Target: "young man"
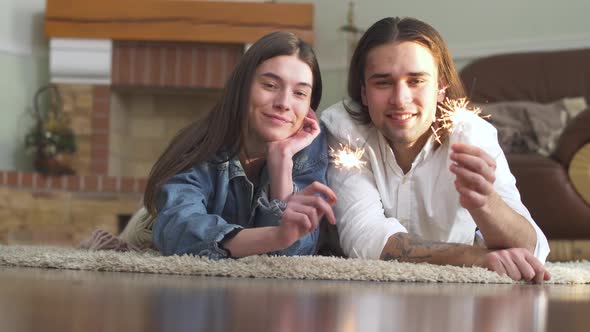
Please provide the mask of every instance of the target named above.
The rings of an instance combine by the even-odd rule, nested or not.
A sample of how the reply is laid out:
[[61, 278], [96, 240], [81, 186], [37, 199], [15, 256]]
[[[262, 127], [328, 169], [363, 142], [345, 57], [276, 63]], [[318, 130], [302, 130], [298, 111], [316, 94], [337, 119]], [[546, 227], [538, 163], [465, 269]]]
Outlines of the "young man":
[[518, 280], [541, 282], [551, 277], [542, 265], [549, 251], [546, 238], [534, 222], [521, 201], [505, 157], [498, 143], [495, 130], [488, 122], [467, 112], [455, 124], [456, 130], [442, 138], [442, 145], [436, 141], [431, 127], [436, 128], [437, 106], [446, 97], [455, 99], [465, 95], [451, 56], [444, 41], [433, 27], [416, 19], [385, 18], [374, 24], [361, 38], [351, 61], [348, 82], [348, 92], [351, 100], [336, 104], [324, 111], [321, 117], [329, 132], [329, 145], [335, 148], [341, 143], [365, 149], [364, 159], [368, 162], [361, 170], [329, 169], [328, 182], [339, 198], [335, 207], [340, 243], [345, 254], [352, 257], [467, 266], [481, 266]]

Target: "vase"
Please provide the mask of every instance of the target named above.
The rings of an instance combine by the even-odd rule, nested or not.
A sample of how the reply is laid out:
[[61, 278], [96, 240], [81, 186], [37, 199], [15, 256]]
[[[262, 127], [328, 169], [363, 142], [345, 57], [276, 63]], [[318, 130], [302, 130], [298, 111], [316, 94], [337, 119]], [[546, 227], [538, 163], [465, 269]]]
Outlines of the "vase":
[[72, 153], [59, 153], [49, 156], [39, 153], [36, 157], [34, 161], [34, 167], [35, 171], [42, 174], [46, 176], [74, 175], [75, 172], [72, 166], [74, 158]]

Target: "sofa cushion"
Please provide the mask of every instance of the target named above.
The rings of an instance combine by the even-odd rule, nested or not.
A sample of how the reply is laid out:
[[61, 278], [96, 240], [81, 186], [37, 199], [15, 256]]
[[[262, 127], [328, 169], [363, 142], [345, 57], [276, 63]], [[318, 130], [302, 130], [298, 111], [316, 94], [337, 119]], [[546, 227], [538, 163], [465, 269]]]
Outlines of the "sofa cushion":
[[491, 115], [488, 120], [498, 129], [498, 137], [500, 145], [505, 153], [536, 153], [546, 156], [550, 156], [555, 149], [560, 136], [569, 121], [586, 108], [586, 100], [582, 97], [576, 98], [565, 98], [549, 104], [544, 104], [528, 101], [514, 101], [490, 103], [486, 104], [473, 103], [473, 106], [481, 108], [483, 115]]
[[585, 201], [590, 205], [590, 142], [581, 148], [574, 156], [570, 164], [568, 172], [570, 178], [573, 185], [576, 190]]

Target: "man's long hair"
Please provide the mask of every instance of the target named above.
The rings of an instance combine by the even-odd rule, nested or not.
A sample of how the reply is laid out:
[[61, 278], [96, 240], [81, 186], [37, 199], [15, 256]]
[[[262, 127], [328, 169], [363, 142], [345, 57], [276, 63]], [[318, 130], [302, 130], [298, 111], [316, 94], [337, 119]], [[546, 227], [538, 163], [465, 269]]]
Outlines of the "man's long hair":
[[360, 109], [346, 108], [353, 118], [363, 124], [372, 123], [367, 106], [363, 105], [361, 94], [361, 89], [365, 84], [364, 72], [368, 53], [376, 47], [393, 42], [414, 42], [423, 46], [431, 52], [437, 66], [439, 85], [446, 87], [446, 97], [455, 98], [465, 97], [465, 90], [457, 72], [451, 55], [445, 42], [438, 32], [429, 24], [413, 18], [388, 17], [380, 20], [371, 26], [363, 35], [359, 41], [351, 60], [348, 77], [348, 94], [352, 101], [359, 105]]

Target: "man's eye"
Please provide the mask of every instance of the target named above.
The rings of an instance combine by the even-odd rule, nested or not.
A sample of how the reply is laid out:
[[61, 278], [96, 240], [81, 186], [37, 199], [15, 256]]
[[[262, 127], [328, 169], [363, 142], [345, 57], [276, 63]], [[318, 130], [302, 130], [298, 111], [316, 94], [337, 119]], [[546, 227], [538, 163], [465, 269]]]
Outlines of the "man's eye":
[[409, 84], [413, 85], [417, 85], [421, 84], [425, 82], [425, 80], [421, 79], [412, 79], [408, 81], [409, 83]]
[[296, 91], [295, 94], [296, 96], [301, 97], [306, 97], [307, 95], [307, 93], [303, 91]]
[[391, 83], [388, 81], [378, 81], [374, 84], [377, 86], [389, 86]]

